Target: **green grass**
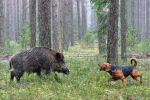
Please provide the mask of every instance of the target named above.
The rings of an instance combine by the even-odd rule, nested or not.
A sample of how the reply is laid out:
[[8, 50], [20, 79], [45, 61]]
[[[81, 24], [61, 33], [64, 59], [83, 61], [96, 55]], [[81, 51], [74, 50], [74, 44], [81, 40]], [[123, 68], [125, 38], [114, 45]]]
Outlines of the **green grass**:
[[[138, 81], [134, 81], [131, 77], [128, 77], [126, 81], [126, 87], [123, 88], [122, 83], [121, 81], [112, 82], [112, 86], [108, 86], [108, 80], [111, 76], [108, 73], [99, 71], [99, 67], [97, 66], [98, 62], [102, 62], [105, 60], [101, 58], [88, 58], [84, 57], [86, 58], [66, 58], [66, 62], [70, 70], [70, 75], [67, 76], [62, 74], [57, 73], [60, 80], [60, 82], [56, 82], [54, 78], [54, 73], [50, 73], [52, 74], [47, 76], [42, 73], [42, 78], [39, 78], [36, 74], [32, 74], [28, 75], [26, 72], [24, 75], [21, 79], [21, 83], [17, 83], [15, 79], [14, 83], [9, 81], [10, 77], [10, 73], [8, 70], [8, 64], [6, 63], [1, 63], [0, 66], [0, 100], [31, 100], [35, 99], [40, 100], [50, 100], [48, 99], [55, 100], [103, 100], [107, 99], [112, 100], [118, 100], [122, 99], [131, 98], [134, 100], [146, 100], [150, 99], [150, 74], [149, 72], [150, 68], [148, 67], [149, 63], [148, 61], [139, 61], [138, 68], [143, 75], [143, 82], [142, 86]], [[126, 64], [129, 64], [129, 60], [128, 63]], [[123, 66], [123, 63], [119, 63], [122, 64]]]
[[[130, 77], [129, 76], [126, 80], [126, 86], [124, 87], [122, 86], [122, 82], [120, 81], [112, 82], [112, 86], [108, 86], [108, 80], [111, 76], [107, 73], [102, 71], [100, 72], [97, 63], [106, 61], [105, 59], [100, 56], [94, 57], [89, 57], [85, 55], [96, 55], [98, 54], [98, 50], [97, 48], [91, 49], [82, 49], [78, 46], [74, 47], [70, 47], [68, 51], [64, 53], [66, 58], [65, 57], [66, 63], [67, 65], [70, 70], [70, 74], [69, 75], [65, 75], [58, 73], [59, 81], [58, 83], [54, 78], [54, 73], [52, 73], [48, 76], [43, 73], [41, 78], [39, 77], [35, 74], [30, 74], [29, 76], [26, 72], [24, 75], [21, 79], [20, 83], [17, 83], [16, 80], [12, 82], [10, 82], [10, 74], [8, 62], [0, 61], [0, 100], [125, 100], [129, 98], [133, 100], [149, 100], [150, 98], [150, 72], [149, 74], [150, 68], [150, 64], [149, 60], [138, 60], [138, 66], [139, 72], [143, 74], [143, 83], [141, 86], [139, 82], [134, 80]], [[129, 60], [129, 58], [126, 64], [123, 61], [119, 59], [119, 65], [130, 65]], [[73, 55], [82, 55], [82, 57], [77, 57]]]

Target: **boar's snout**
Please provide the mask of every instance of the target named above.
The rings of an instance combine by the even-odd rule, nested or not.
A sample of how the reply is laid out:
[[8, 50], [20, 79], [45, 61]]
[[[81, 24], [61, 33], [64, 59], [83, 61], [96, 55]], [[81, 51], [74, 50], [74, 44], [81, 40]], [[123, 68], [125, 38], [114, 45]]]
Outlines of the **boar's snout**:
[[63, 69], [63, 73], [68, 75], [70, 71], [69, 70], [67, 67]]
[[62, 73], [68, 75], [70, 71], [69, 70], [66, 66], [61, 67], [57, 68], [55, 66], [54, 71], [56, 71], [60, 73]]

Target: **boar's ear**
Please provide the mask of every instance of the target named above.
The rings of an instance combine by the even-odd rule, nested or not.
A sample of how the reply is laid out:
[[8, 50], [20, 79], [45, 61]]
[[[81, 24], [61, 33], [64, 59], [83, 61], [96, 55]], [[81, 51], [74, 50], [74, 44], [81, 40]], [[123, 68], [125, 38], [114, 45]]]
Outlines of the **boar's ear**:
[[58, 61], [62, 60], [61, 59], [61, 54], [60, 53], [56, 53], [56, 55], [55, 56]]

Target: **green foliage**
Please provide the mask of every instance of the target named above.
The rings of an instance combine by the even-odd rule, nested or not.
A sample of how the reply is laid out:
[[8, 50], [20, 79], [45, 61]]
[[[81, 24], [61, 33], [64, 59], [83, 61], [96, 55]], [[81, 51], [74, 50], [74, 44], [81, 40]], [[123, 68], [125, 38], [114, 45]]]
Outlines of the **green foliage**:
[[102, 35], [107, 34], [108, 24], [108, 13], [106, 12], [101, 12], [101, 15], [100, 13], [98, 17], [100, 17], [97, 19], [101, 19], [99, 25], [98, 34]]
[[95, 34], [92, 33], [94, 32], [87, 32], [84, 37], [84, 39], [80, 41], [81, 46], [84, 48], [93, 47], [95, 43], [95, 37], [96, 39]]
[[110, 1], [108, 0], [90, 0], [92, 4], [93, 3], [94, 4], [93, 8], [98, 10], [98, 11], [107, 6], [108, 6]]
[[128, 32], [126, 38], [126, 43], [127, 47], [132, 48], [138, 43], [137, 40], [138, 42], [137, 36], [134, 29], [132, 28], [128, 28]]
[[20, 50], [21, 50], [21, 47], [17, 42], [13, 41], [7, 40], [5, 44], [5, 47], [0, 49], [0, 54], [11, 54], [15, 53]]
[[22, 32], [20, 33], [19, 44], [20, 44], [22, 48], [26, 48], [30, 46], [30, 37], [31, 39], [30, 34], [29, 26], [27, 25], [23, 27], [22, 28]]
[[150, 49], [150, 40], [148, 39], [144, 39], [143, 41], [139, 42], [138, 41], [137, 34], [136, 34], [134, 29], [130, 28], [128, 29], [127, 38], [126, 37], [127, 41], [126, 39], [127, 45], [127, 51], [131, 53], [150, 53], [149, 51]]
[[11, 54], [15, 53], [20, 50], [23, 49], [27, 49], [30, 45], [30, 35], [29, 26], [25, 26], [22, 28], [22, 32], [20, 34], [19, 38], [19, 42], [13, 41], [9, 39], [8, 38], [5, 42], [7, 43], [5, 43], [5, 47], [4, 48], [0, 48], [0, 54]]
[[150, 53], [150, 40], [149, 39], [145, 39], [142, 41], [133, 48], [135, 53], [146, 53], [144, 54]]
[[93, 4], [93, 8], [97, 14], [98, 18], [99, 29], [98, 30], [98, 34], [102, 35], [107, 33], [108, 23], [108, 12], [103, 9], [106, 8], [107, 8], [109, 4], [110, 1], [108, 0], [91, 0], [91, 1]]

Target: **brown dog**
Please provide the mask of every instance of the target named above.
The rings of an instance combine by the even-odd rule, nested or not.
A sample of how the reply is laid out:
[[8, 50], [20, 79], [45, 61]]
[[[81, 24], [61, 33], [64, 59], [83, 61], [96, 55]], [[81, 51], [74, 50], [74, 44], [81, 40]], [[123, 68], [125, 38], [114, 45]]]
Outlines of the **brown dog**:
[[135, 64], [130, 66], [118, 66], [112, 65], [108, 63], [104, 62], [104, 63], [97, 64], [100, 66], [100, 71], [104, 71], [109, 72], [109, 74], [113, 77], [109, 79], [109, 85], [111, 85], [111, 81], [122, 80], [123, 86], [125, 86], [125, 78], [129, 76], [130, 75], [133, 79], [138, 80], [138, 77], [140, 77], [140, 83], [142, 83], [142, 74], [140, 74], [136, 67], [137, 66], [137, 62], [136, 58], [132, 58], [131, 61], [131, 65], [134, 60]]

